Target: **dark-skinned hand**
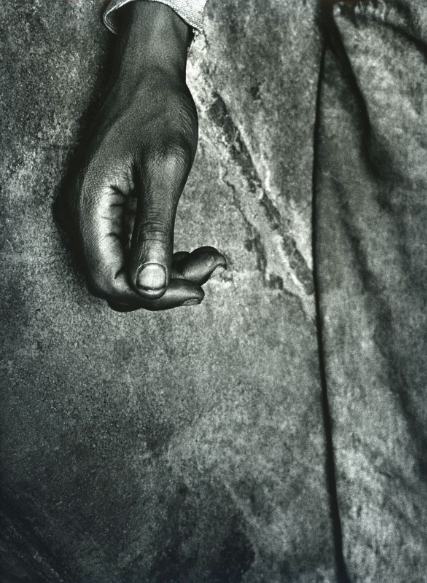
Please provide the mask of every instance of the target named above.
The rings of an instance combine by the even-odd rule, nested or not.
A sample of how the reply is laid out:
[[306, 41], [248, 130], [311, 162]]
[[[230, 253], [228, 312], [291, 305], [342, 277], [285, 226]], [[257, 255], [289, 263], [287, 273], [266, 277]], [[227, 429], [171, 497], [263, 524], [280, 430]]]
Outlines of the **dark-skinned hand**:
[[114, 310], [129, 311], [138, 309], [159, 310], [198, 304], [204, 299], [202, 284], [226, 267], [225, 258], [213, 247], [202, 247], [190, 253], [182, 252], [173, 254], [174, 223], [178, 202], [193, 163], [197, 145], [198, 126], [196, 108], [185, 80], [187, 52], [191, 30], [168, 6], [158, 3], [134, 2], [122, 10], [122, 25], [110, 82], [103, 101], [91, 126], [87, 143], [73, 185], [64, 196], [68, 219], [83, 256], [89, 288], [96, 295], [106, 300]]

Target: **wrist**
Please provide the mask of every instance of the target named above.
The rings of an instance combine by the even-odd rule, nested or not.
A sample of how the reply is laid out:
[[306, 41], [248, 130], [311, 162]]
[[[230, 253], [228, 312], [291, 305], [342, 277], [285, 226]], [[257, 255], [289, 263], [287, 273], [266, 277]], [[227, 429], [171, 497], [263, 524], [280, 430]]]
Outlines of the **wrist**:
[[116, 61], [121, 74], [123, 74], [128, 78], [138, 79], [145, 75], [146, 70], [158, 70], [169, 76], [185, 78], [188, 47], [192, 36], [192, 29], [171, 8], [159, 2], [148, 2], [140, 0], [132, 2], [123, 9], [123, 18]]

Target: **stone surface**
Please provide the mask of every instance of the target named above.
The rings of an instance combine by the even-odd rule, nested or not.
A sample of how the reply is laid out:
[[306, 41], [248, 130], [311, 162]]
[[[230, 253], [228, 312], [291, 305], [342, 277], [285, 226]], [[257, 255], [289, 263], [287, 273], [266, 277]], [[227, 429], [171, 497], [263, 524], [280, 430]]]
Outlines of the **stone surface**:
[[311, 211], [314, 117], [320, 46], [315, 20], [315, 2], [243, 0], [210, 1], [206, 30], [193, 47], [189, 76], [201, 118], [201, 140], [196, 164], [181, 203], [177, 223], [177, 247], [186, 249], [209, 243], [225, 251], [231, 269], [219, 280], [207, 285], [207, 299], [200, 308], [161, 314], [118, 314], [88, 294], [79, 270], [53, 222], [52, 207], [68, 165], [99, 96], [114, 39], [99, 25], [101, 3], [87, 0], [64, 2], [8, 0], [1, 6], [1, 78], [2, 297], [2, 487], [4, 498], [2, 546], [4, 581], [159, 582], [324, 582], [334, 580], [334, 555], [325, 474], [325, 456], [311, 267]]

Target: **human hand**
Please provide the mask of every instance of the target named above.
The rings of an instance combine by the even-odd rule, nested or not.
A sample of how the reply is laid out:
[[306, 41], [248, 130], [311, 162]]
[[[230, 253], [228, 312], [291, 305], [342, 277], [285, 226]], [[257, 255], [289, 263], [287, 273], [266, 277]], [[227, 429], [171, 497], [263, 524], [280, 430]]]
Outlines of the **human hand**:
[[226, 266], [225, 258], [215, 249], [206, 246], [191, 253], [173, 253], [173, 232], [177, 205], [192, 165], [196, 151], [198, 129], [196, 108], [185, 80], [186, 58], [190, 29], [168, 6], [157, 3], [134, 2], [126, 11], [111, 81], [102, 104], [91, 126], [89, 137], [73, 186], [65, 195], [68, 217], [85, 262], [89, 287], [93, 293], [105, 299], [114, 310], [127, 311], [138, 309], [159, 310], [200, 303], [204, 295], [201, 285], [216, 271]]

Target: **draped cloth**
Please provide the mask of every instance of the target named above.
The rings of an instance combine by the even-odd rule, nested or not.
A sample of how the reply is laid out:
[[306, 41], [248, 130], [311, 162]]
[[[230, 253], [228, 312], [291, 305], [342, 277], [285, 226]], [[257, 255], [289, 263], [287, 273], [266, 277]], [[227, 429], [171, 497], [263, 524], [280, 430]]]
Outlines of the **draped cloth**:
[[416, 0], [383, 0], [353, 3], [342, 2], [332, 8], [326, 4], [323, 16], [326, 46], [320, 81], [316, 143], [314, 194], [315, 267], [320, 321], [321, 355], [330, 414], [344, 558], [351, 581], [380, 582], [426, 581], [427, 566], [427, 262], [427, 2]]

